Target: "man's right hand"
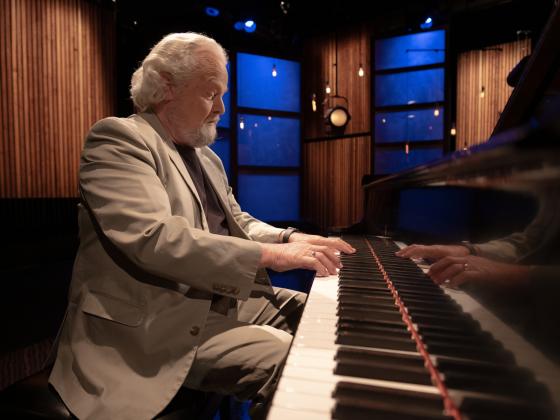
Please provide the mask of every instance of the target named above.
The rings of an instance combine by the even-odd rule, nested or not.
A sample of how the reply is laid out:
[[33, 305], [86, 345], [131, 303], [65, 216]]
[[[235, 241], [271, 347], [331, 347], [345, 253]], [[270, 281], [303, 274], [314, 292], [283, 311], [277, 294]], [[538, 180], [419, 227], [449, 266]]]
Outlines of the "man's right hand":
[[294, 243], [276, 244], [260, 243], [262, 251], [259, 267], [264, 268], [268, 268], [280, 272], [300, 268], [317, 271], [317, 276], [326, 276], [338, 274], [336, 269], [342, 267], [339, 257], [339, 252], [334, 248], [326, 246], [310, 244], [305, 242], [292, 242]]
[[397, 256], [405, 258], [422, 258], [431, 261], [437, 261], [446, 257], [463, 257], [471, 254], [470, 253], [469, 249], [463, 246], [457, 245], [420, 245], [415, 244], [405, 247], [395, 253]]

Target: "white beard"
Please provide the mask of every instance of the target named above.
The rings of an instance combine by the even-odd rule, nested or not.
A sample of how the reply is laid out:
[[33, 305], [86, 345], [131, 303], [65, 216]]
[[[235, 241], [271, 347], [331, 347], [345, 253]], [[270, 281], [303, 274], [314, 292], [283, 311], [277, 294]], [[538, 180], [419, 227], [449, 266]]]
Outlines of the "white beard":
[[199, 148], [213, 144], [215, 142], [217, 135], [216, 124], [205, 124], [200, 128], [192, 130], [184, 130], [182, 137], [182, 143], [186, 144], [194, 148]]

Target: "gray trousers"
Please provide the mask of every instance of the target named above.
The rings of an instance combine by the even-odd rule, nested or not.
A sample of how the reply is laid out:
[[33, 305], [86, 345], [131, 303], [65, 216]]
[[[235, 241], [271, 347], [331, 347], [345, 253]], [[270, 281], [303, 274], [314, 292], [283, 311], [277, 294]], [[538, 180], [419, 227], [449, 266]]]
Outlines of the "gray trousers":
[[295, 331], [302, 313], [306, 297], [305, 293], [274, 287], [274, 296], [264, 295], [256, 296], [252, 295], [247, 301], [240, 301], [225, 315], [211, 310], [201, 334], [201, 340], [193, 363], [184, 383], [187, 388], [235, 396], [238, 400], [258, 399], [266, 400], [278, 380], [278, 374], [286, 357]]

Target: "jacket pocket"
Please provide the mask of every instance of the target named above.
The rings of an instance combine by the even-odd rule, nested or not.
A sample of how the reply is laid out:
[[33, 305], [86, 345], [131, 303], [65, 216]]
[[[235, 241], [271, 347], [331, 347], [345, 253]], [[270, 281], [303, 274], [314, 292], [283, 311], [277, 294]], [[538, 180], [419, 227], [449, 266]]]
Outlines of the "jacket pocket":
[[133, 303], [127, 301], [104, 293], [89, 291], [86, 295], [82, 304], [82, 311], [87, 314], [91, 315], [132, 327], [136, 327], [140, 325], [145, 317], [145, 313], [142, 307]]

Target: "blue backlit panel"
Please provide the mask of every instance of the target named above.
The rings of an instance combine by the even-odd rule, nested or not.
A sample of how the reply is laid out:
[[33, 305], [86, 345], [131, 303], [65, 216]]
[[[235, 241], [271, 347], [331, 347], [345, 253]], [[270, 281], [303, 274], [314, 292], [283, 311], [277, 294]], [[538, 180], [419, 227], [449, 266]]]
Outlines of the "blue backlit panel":
[[299, 220], [299, 211], [300, 205], [299, 201], [300, 183], [300, 179], [299, 175], [274, 175], [240, 174], [238, 178], [238, 190], [237, 197], [242, 210], [246, 211], [258, 219], [265, 221], [294, 221]]
[[376, 113], [374, 122], [375, 130], [375, 143], [387, 143], [408, 141], [443, 140], [444, 134], [444, 110], [440, 108], [428, 109], [393, 112], [382, 112]]
[[432, 236], [452, 238], [457, 241], [468, 239], [468, 229], [470, 209], [472, 196], [468, 190], [444, 188], [436, 188], [422, 189], [418, 188], [401, 191], [399, 199], [398, 221], [397, 225], [399, 229], [409, 232], [428, 234]]
[[375, 70], [381, 70], [435, 64], [444, 62], [445, 58], [445, 30], [438, 30], [377, 40], [375, 44]]
[[[229, 128], [230, 126], [230, 109], [231, 103], [229, 90], [230, 88], [230, 79], [228, 76], [228, 90], [225, 94], [222, 99], [224, 104], [225, 109], [225, 113], [221, 116], [219, 121], [217, 125], [218, 127]], [[231, 74], [230, 70], [230, 66], [228, 62], [227, 67], [228, 75]]]
[[[280, 166], [295, 167], [300, 165], [300, 119], [291, 118], [239, 114], [237, 127], [238, 137], [238, 164], [243, 165], [268, 166]], [[244, 128], [240, 128], [242, 120]]]
[[397, 150], [384, 150], [379, 148], [375, 150], [375, 160], [374, 164], [375, 174], [389, 174], [402, 171], [418, 165], [424, 164], [442, 157], [443, 152], [441, 147], [427, 148], [419, 148], [415, 149], [414, 146], [411, 146], [407, 155], [405, 152], [405, 147]]
[[[244, 53], [237, 53], [237, 78], [238, 106], [262, 109], [298, 112], [300, 111], [300, 63], [276, 58]], [[273, 65], [276, 70], [276, 77], [272, 76]]]
[[442, 102], [444, 99], [444, 68], [436, 68], [436, 69], [377, 75], [375, 78], [375, 103], [376, 107], [398, 105], [407, 105], [434, 102]]
[[230, 155], [231, 157], [230, 150], [230, 140], [227, 134], [220, 132], [220, 133], [214, 144], [213, 143], [210, 147], [220, 158], [224, 166], [227, 175], [229, 180], [231, 180], [230, 164], [231, 162]]

